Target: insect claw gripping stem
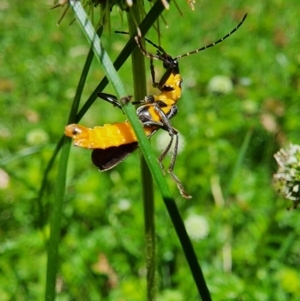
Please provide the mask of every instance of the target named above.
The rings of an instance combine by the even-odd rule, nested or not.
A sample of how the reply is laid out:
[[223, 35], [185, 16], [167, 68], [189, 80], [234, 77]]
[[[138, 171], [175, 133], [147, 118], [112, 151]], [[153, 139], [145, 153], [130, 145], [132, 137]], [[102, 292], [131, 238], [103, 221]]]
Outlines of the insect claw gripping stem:
[[[155, 55], [146, 51], [142, 44], [142, 40], [141, 31], [137, 28], [137, 34], [135, 40], [142, 53], [150, 59], [150, 68], [153, 85], [160, 90], [160, 94], [156, 95], [148, 95], [142, 100], [132, 102], [139, 105], [136, 112], [144, 128], [145, 133], [149, 139], [157, 130], [161, 129], [167, 131], [170, 137], [170, 141], [165, 149], [158, 158], [159, 165], [164, 173], [164, 168], [162, 162], [170, 150], [174, 141], [174, 147], [168, 172], [175, 182], [181, 195], [185, 198], [192, 198], [185, 190], [179, 179], [174, 173], [174, 169], [177, 157], [179, 140], [178, 131], [171, 125], [170, 121], [177, 113], [178, 109], [176, 104], [181, 96], [182, 88], [182, 78], [179, 72], [179, 67], [178, 60], [183, 57], [203, 51], [220, 43], [232, 35], [243, 23], [247, 16], [246, 13], [243, 18], [237, 26], [222, 38], [208, 45], [178, 56], [173, 58], [160, 46], [156, 45], [148, 39], [144, 39], [158, 50]], [[75, 145], [82, 147], [93, 149], [92, 156], [93, 163], [102, 171], [109, 170], [118, 164], [134, 151], [138, 146], [137, 139], [129, 121], [121, 123], [108, 124], [91, 129], [83, 126], [74, 124], [68, 125], [65, 129], [65, 135], [73, 138]], [[122, 97], [120, 104], [115, 96], [104, 93], [99, 93], [98, 96], [106, 101], [119, 108], [131, 101], [131, 96]], [[153, 60], [158, 60], [162, 61], [165, 72], [158, 83], [155, 79], [155, 73]], [[118, 32], [127, 34], [126, 32]]]
[[132, 96], [124, 96], [126, 97], [122, 97], [120, 100], [120, 102], [124, 105], [126, 105], [131, 102]]

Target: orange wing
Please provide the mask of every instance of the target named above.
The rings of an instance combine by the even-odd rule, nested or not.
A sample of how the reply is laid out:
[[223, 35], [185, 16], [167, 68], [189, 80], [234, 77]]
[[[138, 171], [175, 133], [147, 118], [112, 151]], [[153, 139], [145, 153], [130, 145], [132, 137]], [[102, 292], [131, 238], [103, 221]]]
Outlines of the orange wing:
[[[97, 126], [93, 128], [88, 128], [81, 125], [75, 124], [71, 124], [65, 127], [65, 135], [72, 138], [75, 146], [91, 149], [106, 149], [112, 147], [116, 147], [122, 145], [129, 144], [137, 141], [135, 134], [129, 122], [127, 121], [122, 123], [106, 124], [103, 126]], [[144, 130], [146, 135], [149, 136], [155, 131], [155, 128], [145, 127]]]

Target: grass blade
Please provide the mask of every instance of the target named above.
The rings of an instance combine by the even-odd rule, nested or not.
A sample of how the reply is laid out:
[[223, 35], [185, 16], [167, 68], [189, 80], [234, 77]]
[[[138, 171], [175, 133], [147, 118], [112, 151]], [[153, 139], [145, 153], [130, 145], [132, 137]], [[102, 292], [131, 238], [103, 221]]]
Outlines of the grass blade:
[[[200, 267], [194, 250], [189, 238], [175, 202], [171, 195], [164, 176], [157, 161], [156, 157], [144, 132], [140, 122], [132, 105], [128, 104], [123, 107], [124, 111], [128, 118], [137, 136], [140, 148], [162, 195], [164, 201], [182, 246], [200, 295], [203, 299], [208, 301], [211, 300], [210, 295], [205, 282], [202, 271]], [[123, 96], [127, 95], [119, 77], [103, 48], [96, 46], [101, 43], [96, 34], [91, 32], [93, 28], [84, 14], [84, 10], [77, 1], [71, 0], [70, 3], [75, 6], [74, 12], [81, 10], [78, 19], [83, 29], [89, 26], [86, 36], [94, 47], [96, 57], [103, 65], [104, 70], [108, 73], [107, 76], [110, 80], [117, 80], [113, 85], [115, 89], [117, 97], [121, 98]]]

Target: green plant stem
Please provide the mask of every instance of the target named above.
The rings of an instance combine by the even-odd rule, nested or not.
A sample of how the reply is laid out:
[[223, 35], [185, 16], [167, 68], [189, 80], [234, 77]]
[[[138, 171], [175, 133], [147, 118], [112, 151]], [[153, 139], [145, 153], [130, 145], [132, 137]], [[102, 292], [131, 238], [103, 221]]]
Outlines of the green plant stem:
[[[48, 247], [46, 284], [45, 299], [47, 301], [51, 301], [55, 300], [56, 290], [55, 291], [56, 281], [56, 277], [58, 266], [58, 248], [60, 237], [61, 223], [63, 212], [63, 204], [65, 192], [67, 166], [70, 152], [71, 140], [66, 138], [61, 139], [62, 149], [61, 158], [60, 156], [57, 180], [55, 186], [53, 206], [52, 208], [50, 224], [50, 229], [51, 229]], [[69, 116], [68, 123], [72, 123], [75, 121], [79, 106], [81, 96], [92, 61], [94, 54], [91, 48], [88, 55], [79, 81], [74, 99]], [[46, 181], [43, 180], [42, 186], [46, 185]], [[56, 147], [55, 152], [59, 151], [58, 147]], [[53, 163], [51, 158], [51, 165], [47, 165], [51, 167]], [[42, 195], [40, 195], [39, 203], [41, 201]], [[99, 34], [103, 31], [100, 28]], [[40, 190], [40, 192], [44, 190]]]
[[203, 301], [211, 301], [210, 293], [209, 292], [200, 266], [194, 249], [185, 228], [184, 223], [181, 217], [176, 204], [173, 199], [169, 199], [164, 196], [164, 202], [166, 206], [171, 219], [184, 252], [185, 256], [190, 268], [193, 277], [199, 293]]
[[[155, 272], [156, 268], [155, 261], [155, 231], [154, 208], [153, 180], [148, 166], [147, 165], [143, 156], [141, 156], [141, 171], [143, 195], [144, 214], [145, 232], [146, 249], [147, 289], [147, 300], [150, 301], [155, 300], [156, 287], [155, 282]], [[134, 94], [135, 100], [143, 99], [147, 92], [146, 85], [146, 81], [145, 58], [141, 51], [136, 47], [132, 54], [132, 65], [134, 89]], [[140, 1], [133, 5], [131, 11], [127, 15], [128, 17], [129, 33], [131, 37], [136, 30], [136, 25], [134, 21], [140, 23], [139, 5], [143, 5]]]
[[46, 287], [45, 298], [46, 301], [51, 301], [55, 300], [56, 290], [56, 277], [58, 266], [58, 248], [60, 236], [63, 203], [65, 191], [66, 176], [66, 172], [71, 142], [66, 140], [63, 146], [61, 155], [59, 163], [59, 168], [56, 182], [55, 186], [54, 199], [51, 216], [50, 225], [51, 230], [49, 242], [48, 246], [47, 267]]

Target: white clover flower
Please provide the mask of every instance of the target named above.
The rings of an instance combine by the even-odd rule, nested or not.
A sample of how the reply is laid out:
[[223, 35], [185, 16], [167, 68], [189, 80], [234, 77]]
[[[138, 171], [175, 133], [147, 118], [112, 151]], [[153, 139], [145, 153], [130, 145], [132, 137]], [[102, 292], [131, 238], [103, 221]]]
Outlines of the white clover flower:
[[207, 219], [203, 216], [195, 214], [190, 214], [184, 222], [187, 232], [191, 239], [196, 241], [204, 239], [208, 234], [209, 232], [209, 225]]
[[120, 199], [117, 205], [119, 209], [119, 210], [124, 211], [125, 211], [129, 210], [131, 206], [131, 202], [129, 200], [125, 199]]
[[278, 172], [274, 174], [273, 178], [275, 187], [280, 194], [287, 199], [291, 200], [295, 202], [294, 207], [295, 209], [300, 202], [300, 146], [298, 145], [290, 144], [287, 149], [282, 149], [274, 155], [275, 158], [279, 166]]
[[[155, 143], [155, 147], [158, 151], [163, 152], [166, 148], [168, 144], [170, 141], [170, 136], [167, 131], [160, 131], [156, 136]], [[185, 146], [185, 140], [183, 135], [182, 135], [178, 132], [179, 141], [178, 145], [178, 149], [177, 153], [179, 154], [182, 153], [183, 150]], [[172, 154], [172, 153], [174, 150], [175, 143], [175, 139], [174, 138], [172, 146], [168, 154]]]
[[45, 130], [37, 128], [30, 131], [26, 136], [26, 142], [30, 145], [38, 145], [47, 143], [49, 140], [49, 136], [47, 132]]
[[0, 167], [0, 189], [7, 189], [9, 185], [10, 180], [10, 176], [2, 169]]
[[244, 86], [250, 86], [252, 83], [252, 79], [248, 77], [241, 77], [239, 81], [240, 84]]
[[211, 79], [208, 84], [208, 90], [210, 93], [219, 94], [229, 94], [233, 89], [233, 85], [232, 81], [229, 77], [221, 75], [217, 75], [212, 78]]
[[243, 101], [242, 104], [243, 111], [247, 114], [255, 114], [257, 113], [259, 109], [257, 103], [254, 101], [250, 99], [247, 99]]

